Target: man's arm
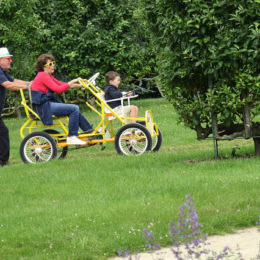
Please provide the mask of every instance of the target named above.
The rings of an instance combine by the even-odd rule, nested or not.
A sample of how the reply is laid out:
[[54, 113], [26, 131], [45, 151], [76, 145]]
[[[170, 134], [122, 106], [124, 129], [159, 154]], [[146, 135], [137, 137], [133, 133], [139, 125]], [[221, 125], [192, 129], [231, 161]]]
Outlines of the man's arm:
[[32, 83], [29, 83], [31, 82], [16, 79], [15, 78], [13, 82], [9, 81], [4, 81], [6, 82], [1, 83], [2, 86], [9, 90], [15, 91], [21, 89], [27, 89], [27, 85]]
[[20, 80], [18, 79], [14, 79], [14, 82], [18, 83], [21, 84], [19, 83], [23, 84], [28, 85], [26, 84], [31, 84], [32, 82]]

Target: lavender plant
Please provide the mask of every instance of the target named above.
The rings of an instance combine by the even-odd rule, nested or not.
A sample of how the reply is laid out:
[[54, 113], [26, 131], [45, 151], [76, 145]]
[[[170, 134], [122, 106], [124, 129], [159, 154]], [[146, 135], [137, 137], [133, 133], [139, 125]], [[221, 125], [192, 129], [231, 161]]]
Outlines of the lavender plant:
[[[200, 229], [203, 225], [198, 222], [198, 215], [194, 207], [194, 204], [190, 195], [186, 195], [187, 202], [183, 203], [180, 207], [177, 223], [170, 222], [170, 229], [169, 233], [171, 238], [172, 245], [170, 248], [173, 254], [174, 258], [179, 260], [190, 259], [201, 259], [203, 256], [203, 259], [219, 259], [228, 258], [232, 256], [232, 259], [244, 259], [242, 255], [239, 251], [235, 253], [228, 247], [225, 247], [220, 253], [207, 249], [207, 245], [210, 245], [207, 241], [208, 234], [204, 235], [203, 234]], [[152, 232], [147, 229], [144, 229], [144, 238], [146, 242], [145, 247], [149, 249], [149, 253], [159, 249], [160, 249], [160, 244], [156, 241]], [[129, 259], [139, 259], [137, 252], [131, 256], [129, 250], [118, 250], [118, 256], [129, 256]], [[255, 259], [260, 259], [260, 245], [259, 248], [259, 252]], [[256, 224], [260, 226], [260, 213], [259, 215], [259, 219]], [[160, 255], [159, 259], [163, 259], [162, 254], [157, 254]], [[258, 230], [260, 233], [260, 228]]]
[[207, 240], [208, 234], [204, 235], [199, 229], [204, 226], [198, 222], [198, 215], [194, 207], [194, 204], [190, 195], [186, 195], [187, 202], [183, 203], [180, 207], [177, 224], [172, 221], [170, 224], [170, 232], [172, 245], [171, 250], [176, 259], [180, 260], [183, 259], [200, 259], [204, 254], [209, 259], [221, 259], [229, 255], [230, 249], [226, 246], [220, 254], [216, 254], [216, 253], [206, 249], [207, 244], [208, 246]]
[[149, 231], [146, 229], [144, 229], [144, 238], [147, 242], [147, 244], [145, 244], [145, 247], [151, 250], [152, 248], [152, 250], [156, 250], [160, 248], [160, 244], [156, 241], [154, 240], [154, 236], [151, 231]]
[[198, 223], [198, 216], [194, 207], [194, 205], [190, 195], [186, 195], [187, 203], [181, 204], [180, 209], [177, 225], [172, 221], [170, 224], [170, 232], [172, 245], [171, 249], [173, 253], [176, 257], [178, 259], [180, 255], [180, 251], [179, 248], [182, 243], [190, 256], [194, 255], [198, 258], [204, 251], [196, 250], [201, 248], [201, 244], [205, 243], [207, 236], [202, 237], [202, 232], [198, 229], [204, 225]]

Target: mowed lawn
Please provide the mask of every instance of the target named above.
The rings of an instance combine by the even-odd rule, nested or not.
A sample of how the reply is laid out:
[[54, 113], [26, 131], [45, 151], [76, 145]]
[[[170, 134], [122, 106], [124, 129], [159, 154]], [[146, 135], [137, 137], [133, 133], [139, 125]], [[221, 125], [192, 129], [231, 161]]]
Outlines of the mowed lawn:
[[[211, 140], [197, 142], [195, 132], [177, 123], [177, 116], [171, 104], [162, 98], [154, 99], [138, 100], [134, 102], [139, 108], [142, 115], [146, 109], [151, 109], [163, 136], [163, 145], [158, 153], [149, 153], [139, 156], [120, 156], [116, 152], [113, 144], [108, 144], [103, 152], [98, 146], [70, 151], [65, 159], [35, 165], [23, 164], [19, 155], [20, 138], [19, 129], [25, 120], [4, 119], [10, 130], [11, 146], [11, 165], [0, 169], [0, 259], [105, 259], [116, 254], [117, 249], [125, 249], [143, 251], [145, 243], [142, 232], [145, 227], [151, 230], [160, 244], [164, 246], [170, 245], [169, 228], [170, 221], [176, 221], [180, 205], [185, 201], [185, 195], [190, 194], [194, 202], [204, 233], [212, 234], [229, 232], [238, 228], [254, 226], [258, 219], [260, 204], [260, 158], [246, 156], [254, 153], [253, 140], [240, 140], [219, 142], [220, 155], [226, 159], [214, 160], [213, 144]], [[91, 123], [96, 123], [98, 119], [95, 113], [88, 111], [84, 113]], [[232, 148], [237, 148], [238, 157], [231, 157]]]

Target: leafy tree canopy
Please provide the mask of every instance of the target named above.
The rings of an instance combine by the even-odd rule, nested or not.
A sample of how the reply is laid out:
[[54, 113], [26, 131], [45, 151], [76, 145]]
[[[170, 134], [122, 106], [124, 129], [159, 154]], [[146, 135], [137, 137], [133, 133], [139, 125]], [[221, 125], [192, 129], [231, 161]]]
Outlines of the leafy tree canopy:
[[[32, 80], [36, 73], [34, 66], [37, 57], [43, 53], [52, 53], [56, 59], [56, 76], [60, 79], [66, 81], [72, 78], [80, 76], [87, 79], [92, 73], [99, 71], [103, 77], [102, 86], [104, 82], [104, 74], [110, 70], [115, 70], [121, 74], [123, 79], [122, 88], [131, 88], [135, 86], [141, 86], [142, 90], [155, 88], [152, 82], [144, 79], [153, 77], [155, 73], [155, 63], [153, 50], [149, 46], [145, 33], [135, 15], [137, 8], [137, 1], [109, 0], [91, 0], [87, 1], [77, 0], [26, 0], [22, 1], [6, 0], [0, 0], [0, 46], [6, 46], [14, 54], [13, 67], [10, 73], [17, 78]], [[8, 92], [8, 103], [13, 102], [20, 103], [20, 98], [13, 99], [15, 93]], [[71, 97], [67, 95], [68, 101], [75, 98], [71, 89]]]
[[198, 138], [206, 138], [212, 131], [212, 123], [216, 139], [230, 138], [241, 136], [249, 137], [258, 134], [258, 124], [254, 123], [254, 116], [258, 114], [259, 109], [260, 79], [259, 73], [260, 65], [260, 32], [259, 28], [260, 0], [217, 0], [213, 1], [197, 0], [157, 0], [152, 2], [148, 0], [142, 0], [138, 2], [142, 8], [140, 14], [145, 24], [150, 30], [155, 44], [158, 48], [157, 53], [157, 63], [159, 70], [159, 78], [165, 94], [174, 105], [179, 115], [180, 120], [192, 129], [196, 130]]

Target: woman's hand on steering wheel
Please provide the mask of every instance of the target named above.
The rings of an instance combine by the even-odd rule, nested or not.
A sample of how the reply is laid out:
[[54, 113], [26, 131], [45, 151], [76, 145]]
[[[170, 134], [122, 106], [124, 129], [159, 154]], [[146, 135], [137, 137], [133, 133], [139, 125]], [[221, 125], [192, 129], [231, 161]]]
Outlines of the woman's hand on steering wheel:
[[74, 79], [67, 83], [70, 85], [70, 88], [77, 87], [81, 87], [81, 84], [77, 83], [81, 80], [83, 79], [79, 77], [75, 79]]

